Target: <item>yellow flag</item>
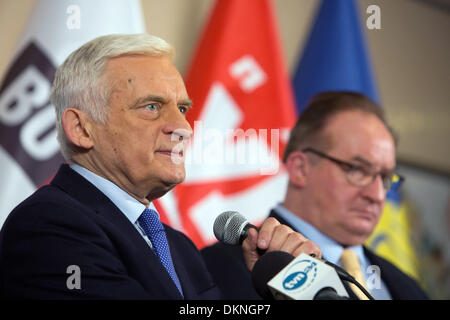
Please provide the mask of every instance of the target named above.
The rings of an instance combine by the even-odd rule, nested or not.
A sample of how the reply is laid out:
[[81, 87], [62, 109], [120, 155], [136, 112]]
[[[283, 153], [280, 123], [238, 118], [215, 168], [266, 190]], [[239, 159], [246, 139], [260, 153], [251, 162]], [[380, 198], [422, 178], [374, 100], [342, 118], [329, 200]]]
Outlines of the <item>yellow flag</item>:
[[414, 246], [412, 242], [412, 237], [410, 218], [411, 209], [404, 201], [387, 200], [384, 210], [379, 222], [372, 235], [366, 240], [366, 245], [378, 254], [391, 262], [404, 272], [419, 281], [419, 265]]

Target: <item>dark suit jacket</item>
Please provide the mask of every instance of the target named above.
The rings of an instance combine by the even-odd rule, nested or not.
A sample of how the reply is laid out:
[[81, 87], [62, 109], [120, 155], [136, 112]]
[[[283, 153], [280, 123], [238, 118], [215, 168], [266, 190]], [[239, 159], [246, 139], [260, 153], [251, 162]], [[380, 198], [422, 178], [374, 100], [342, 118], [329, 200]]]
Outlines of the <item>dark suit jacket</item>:
[[[262, 299], [253, 287], [251, 278], [251, 274], [246, 267], [243, 260], [242, 249], [238, 246], [231, 246], [218, 243], [202, 249], [202, 254], [209, 269], [215, 281], [221, 290], [226, 299]], [[429, 299], [426, 295], [413, 279], [406, 275], [391, 263], [377, 255], [367, 248], [364, 247], [364, 251], [371, 264], [379, 266], [381, 273], [381, 277], [388, 288], [393, 299], [401, 299], [405, 300], [420, 299]], [[281, 224], [290, 225], [277, 214], [275, 210], [271, 210], [270, 216], [275, 217]], [[344, 280], [344, 285], [351, 298], [358, 299], [352, 291]]]
[[[159, 260], [139, 233], [122, 212], [101, 192], [89, 182], [66, 165], [62, 165], [50, 185], [42, 187], [13, 210], [6, 220], [0, 233], [0, 290], [2, 298], [63, 299], [73, 298], [78, 299], [90, 298], [99, 299], [182, 299], [178, 290]], [[220, 299], [219, 291], [212, 279], [197, 248], [185, 235], [165, 225], [168, 240], [174, 264], [186, 299]], [[73, 271], [67, 272], [67, 268], [72, 265], [80, 267], [80, 279], [81, 289], [69, 289], [67, 285], [70, 276], [75, 275]]]

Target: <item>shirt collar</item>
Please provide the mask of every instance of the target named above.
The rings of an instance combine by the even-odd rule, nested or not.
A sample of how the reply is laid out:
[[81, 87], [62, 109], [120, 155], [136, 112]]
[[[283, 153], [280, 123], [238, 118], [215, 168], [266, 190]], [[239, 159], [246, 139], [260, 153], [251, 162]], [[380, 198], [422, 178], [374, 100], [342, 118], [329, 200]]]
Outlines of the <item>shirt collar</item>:
[[[129, 194], [110, 181], [77, 164], [73, 162], [69, 164], [71, 168], [90, 182], [96, 187], [111, 200], [128, 219], [132, 224], [135, 224], [137, 220], [142, 213], [147, 207]], [[157, 211], [152, 203], [150, 203], [148, 208]]]
[[[287, 209], [280, 203], [275, 208], [276, 212], [292, 226], [295, 230], [300, 232], [307, 238], [313, 240], [321, 249], [323, 258], [335, 264], [339, 264], [339, 260], [342, 254], [344, 247], [333, 239], [324, 234], [311, 224], [305, 221]], [[361, 263], [365, 261], [363, 248], [362, 244], [357, 246], [347, 247], [356, 253]]]

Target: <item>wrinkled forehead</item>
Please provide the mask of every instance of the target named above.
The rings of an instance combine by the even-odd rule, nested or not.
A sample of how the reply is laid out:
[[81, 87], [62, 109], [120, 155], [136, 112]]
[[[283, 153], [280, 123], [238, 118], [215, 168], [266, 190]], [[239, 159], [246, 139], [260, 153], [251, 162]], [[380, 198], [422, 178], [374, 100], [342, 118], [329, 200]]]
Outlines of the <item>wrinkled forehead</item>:
[[347, 111], [335, 115], [329, 119], [323, 131], [324, 138], [328, 141], [328, 151], [334, 155], [349, 160], [359, 158], [365, 159], [376, 166], [380, 166], [388, 168], [395, 167], [395, 147], [394, 140], [390, 132], [379, 118], [372, 114], [360, 111]]
[[180, 74], [174, 65], [171, 58], [167, 56], [155, 56], [144, 54], [130, 54], [126, 55], [111, 58], [106, 62], [103, 74], [109, 76], [113, 76], [119, 78], [125, 78], [142, 76], [144, 75], [148, 77], [154, 76], [157, 77], [166, 77], [181, 78]]
[[132, 55], [126, 55], [113, 58], [108, 61], [103, 75], [104, 79], [110, 83], [115, 91], [119, 90], [128, 90], [132, 89], [136, 91], [140, 94], [155, 94], [166, 95], [187, 96], [187, 94], [184, 82], [180, 74], [172, 62], [171, 58], [166, 56]]

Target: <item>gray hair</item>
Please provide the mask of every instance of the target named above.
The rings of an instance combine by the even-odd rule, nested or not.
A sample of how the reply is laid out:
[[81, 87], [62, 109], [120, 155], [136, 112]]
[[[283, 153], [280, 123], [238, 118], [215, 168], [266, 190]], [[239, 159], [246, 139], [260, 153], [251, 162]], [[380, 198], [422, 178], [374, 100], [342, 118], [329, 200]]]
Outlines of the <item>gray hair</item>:
[[54, 105], [56, 114], [56, 126], [61, 152], [66, 160], [70, 160], [76, 149], [65, 136], [61, 121], [64, 111], [68, 108], [77, 108], [87, 113], [94, 121], [105, 124], [107, 120], [107, 107], [113, 87], [112, 81], [107, 79], [100, 80], [109, 59], [124, 55], [135, 55], [166, 56], [173, 59], [175, 55], [174, 48], [163, 39], [147, 34], [116, 34], [98, 37], [88, 42], [70, 54], [56, 72], [50, 96], [50, 101]]

